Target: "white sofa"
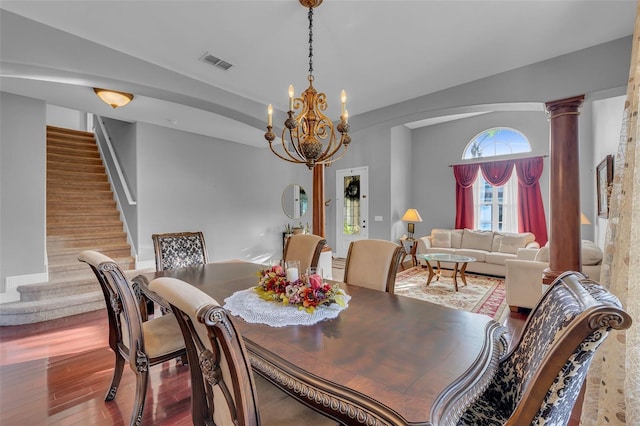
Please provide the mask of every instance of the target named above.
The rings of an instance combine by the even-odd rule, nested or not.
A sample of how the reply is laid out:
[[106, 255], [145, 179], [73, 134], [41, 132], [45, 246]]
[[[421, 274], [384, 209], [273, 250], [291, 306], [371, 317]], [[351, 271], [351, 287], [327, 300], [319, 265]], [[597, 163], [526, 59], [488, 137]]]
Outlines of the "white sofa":
[[[506, 272], [505, 260], [516, 259], [518, 248], [527, 248], [538, 249], [539, 245], [535, 240], [534, 233], [506, 233], [490, 231], [484, 231], [465, 229], [432, 229], [431, 235], [418, 238], [417, 254], [440, 253], [447, 253], [471, 257], [477, 260], [468, 264], [466, 270], [468, 272], [499, 276], [504, 277]], [[453, 264], [442, 263], [442, 268], [453, 268]], [[426, 265], [425, 261], [418, 256], [419, 264]]]
[[[532, 309], [537, 303], [543, 292], [542, 276], [544, 271], [549, 265], [549, 247], [546, 245], [539, 249], [518, 249], [517, 259], [506, 260], [506, 276], [505, 280], [506, 292], [506, 300], [512, 311], [516, 311], [520, 308]], [[582, 267], [582, 273], [594, 281], [599, 281], [603, 252], [596, 244], [588, 240], [583, 240], [581, 253]]]

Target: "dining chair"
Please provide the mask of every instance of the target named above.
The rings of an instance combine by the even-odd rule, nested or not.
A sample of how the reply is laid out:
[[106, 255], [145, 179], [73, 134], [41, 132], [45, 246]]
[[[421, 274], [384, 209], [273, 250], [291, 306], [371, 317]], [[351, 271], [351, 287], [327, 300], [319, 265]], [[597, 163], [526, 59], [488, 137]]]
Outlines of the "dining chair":
[[306, 272], [308, 267], [317, 267], [322, 250], [327, 243], [325, 239], [319, 236], [312, 234], [296, 234], [289, 237], [285, 245], [283, 256], [284, 261], [296, 260], [300, 261], [300, 271]]
[[153, 234], [152, 238], [154, 246], [156, 267], [156, 271], [161, 271], [190, 266], [200, 265], [208, 263], [208, 256], [203, 233], [199, 232], [187, 232], [171, 233]]
[[344, 280], [347, 284], [370, 288], [376, 290], [394, 293], [395, 282], [400, 262], [405, 252], [403, 247], [393, 242], [384, 240], [374, 239], [352, 241], [349, 246], [345, 265]]
[[611, 329], [620, 330], [629, 328], [632, 322], [630, 316], [623, 310], [617, 297], [597, 283], [587, 279], [579, 272], [565, 272], [554, 281], [531, 312], [525, 324], [519, 340], [500, 362], [497, 373], [482, 395], [468, 408], [457, 425], [521, 425], [528, 424], [563, 425], [567, 424], [595, 352], [608, 335]]
[[[161, 271], [205, 264], [208, 263], [208, 256], [203, 233], [199, 231], [195, 232], [186, 232], [170, 233], [152, 234], [155, 256], [156, 270]], [[154, 312], [154, 305], [151, 300], [146, 300], [146, 307], [147, 311]], [[166, 307], [160, 306], [161, 315], [164, 315], [167, 311]]]
[[184, 337], [191, 375], [193, 425], [209, 424], [249, 426], [258, 425], [336, 425], [337, 422], [316, 412], [288, 395], [259, 375], [254, 376], [244, 341], [228, 312], [206, 293], [184, 281], [169, 277], [152, 279], [148, 288], [170, 304]]
[[115, 355], [115, 364], [112, 379], [104, 401], [112, 401], [116, 396], [126, 361], [136, 376], [136, 386], [133, 412], [130, 421], [130, 425], [141, 425], [147, 389], [149, 367], [182, 356], [186, 356], [184, 341], [179, 327], [173, 315], [160, 316], [143, 323], [139, 306], [139, 299], [136, 294], [142, 289], [132, 286], [119, 266], [109, 257], [96, 251], [87, 250], [80, 253], [77, 259], [89, 265], [95, 274], [102, 290], [105, 299], [109, 324], [109, 344]]

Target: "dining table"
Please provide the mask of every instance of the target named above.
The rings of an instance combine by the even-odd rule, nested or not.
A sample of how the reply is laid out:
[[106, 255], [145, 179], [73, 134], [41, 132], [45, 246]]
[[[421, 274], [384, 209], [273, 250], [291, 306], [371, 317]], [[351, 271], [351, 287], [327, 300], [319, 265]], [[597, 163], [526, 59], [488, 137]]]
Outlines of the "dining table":
[[[505, 355], [508, 345], [507, 330], [488, 316], [455, 309], [412, 298], [341, 283], [341, 287], [349, 296], [348, 305], [336, 318], [323, 320], [310, 325], [274, 326], [270, 324], [249, 322], [238, 316], [231, 316], [244, 340], [253, 370], [301, 402], [345, 425], [455, 425], [463, 413], [485, 390], [495, 375], [500, 359]], [[233, 294], [257, 286], [260, 272], [267, 266], [248, 262], [231, 261], [142, 274], [134, 278], [134, 284], [146, 288], [153, 278], [166, 276], [180, 279], [198, 288], [212, 297], [221, 305]]]

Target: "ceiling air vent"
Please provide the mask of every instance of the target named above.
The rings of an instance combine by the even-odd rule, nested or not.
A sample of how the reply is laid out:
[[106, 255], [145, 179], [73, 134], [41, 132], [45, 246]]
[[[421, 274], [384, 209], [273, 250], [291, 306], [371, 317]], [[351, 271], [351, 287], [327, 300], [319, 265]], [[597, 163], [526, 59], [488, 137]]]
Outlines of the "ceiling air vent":
[[200, 59], [202, 61], [221, 69], [226, 71], [227, 70], [233, 66], [229, 63], [215, 56], [214, 56], [207, 52], [207, 53], [203, 55]]

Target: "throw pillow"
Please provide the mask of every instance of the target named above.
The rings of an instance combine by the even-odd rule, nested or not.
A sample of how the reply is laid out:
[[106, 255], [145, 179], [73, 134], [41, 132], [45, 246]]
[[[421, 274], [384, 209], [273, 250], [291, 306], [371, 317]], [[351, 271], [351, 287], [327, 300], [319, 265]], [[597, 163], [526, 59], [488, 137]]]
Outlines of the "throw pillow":
[[444, 229], [433, 229], [431, 233], [431, 239], [432, 247], [451, 248], [451, 231]]
[[602, 250], [594, 243], [588, 240], [583, 240], [582, 243], [582, 253], [581, 251], [582, 263], [584, 265], [598, 265], [602, 261], [603, 255]]
[[462, 242], [463, 229], [454, 229], [450, 231], [451, 237], [451, 248], [457, 248], [455, 249], [461, 248]]
[[539, 249], [534, 259], [534, 261], [545, 262], [549, 262], [549, 249], [548, 245], [545, 245], [545, 246]]
[[465, 229], [463, 233], [462, 242], [462, 248], [471, 249], [483, 250], [487, 251], [491, 251], [492, 244], [493, 240], [493, 231], [476, 231]]
[[534, 240], [533, 234], [527, 233], [518, 234], [514, 233], [503, 233], [496, 237], [497, 240], [499, 238], [498, 252], [507, 253], [517, 254], [517, 249], [526, 247], [526, 245]]

